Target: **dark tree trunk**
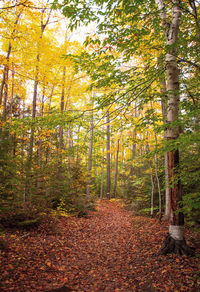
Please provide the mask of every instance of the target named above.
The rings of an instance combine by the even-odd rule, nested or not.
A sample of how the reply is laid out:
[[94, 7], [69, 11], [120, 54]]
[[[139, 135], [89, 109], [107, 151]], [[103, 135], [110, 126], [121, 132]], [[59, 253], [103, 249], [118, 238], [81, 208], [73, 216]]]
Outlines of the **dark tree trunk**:
[[[26, 208], [26, 204], [28, 196], [30, 192], [30, 188], [31, 184], [30, 180], [31, 176], [32, 162], [33, 151], [34, 141], [35, 132], [34, 125], [34, 120], [36, 116], [37, 97], [37, 93], [39, 80], [38, 81], [39, 74], [40, 54], [40, 44], [38, 44], [38, 51], [36, 59], [36, 66], [35, 77], [34, 88], [32, 106], [32, 115], [33, 123], [31, 128], [30, 141], [26, 166], [26, 177], [25, 181], [24, 198], [24, 205]], [[40, 39], [44, 38], [43, 37], [43, 34], [46, 27], [49, 22], [51, 12], [50, 10], [49, 15], [45, 23], [43, 21], [43, 16], [45, 12], [44, 8], [41, 13], [41, 24], [40, 26], [41, 30]]]
[[[4, 87], [5, 87], [8, 82], [8, 77], [9, 65], [10, 57], [12, 46], [10, 41], [9, 41], [7, 54], [6, 59], [6, 63], [4, 68], [2, 80], [0, 90], [0, 104], [2, 104], [3, 96]], [[14, 35], [16, 31], [16, 27], [20, 18], [21, 14], [21, 11], [17, 16], [16, 20], [14, 24], [14, 28], [11, 35], [11, 38], [14, 38]], [[6, 101], [4, 101], [4, 105], [6, 106], [7, 102], [7, 94], [6, 97]], [[4, 106], [4, 111], [6, 110]], [[4, 98], [5, 100], [5, 95]]]
[[101, 185], [100, 196], [101, 200], [103, 198], [104, 184], [104, 146], [103, 144], [102, 151], [102, 161], [101, 176]]
[[88, 174], [87, 189], [86, 191], [88, 199], [90, 197], [91, 189], [91, 184], [92, 168], [92, 159], [93, 143], [93, 127], [94, 129], [93, 120], [93, 114], [91, 115], [90, 128], [90, 133], [89, 144], [89, 148], [88, 165]]
[[119, 141], [120, 141], [118, 138], [117, 144], [116, 159], [115, 166], [115, 170], [114, 185], [113, 195], [114, 197], [116, 196], [117, 186], [118, 169], [118, 163], [119, 149]]

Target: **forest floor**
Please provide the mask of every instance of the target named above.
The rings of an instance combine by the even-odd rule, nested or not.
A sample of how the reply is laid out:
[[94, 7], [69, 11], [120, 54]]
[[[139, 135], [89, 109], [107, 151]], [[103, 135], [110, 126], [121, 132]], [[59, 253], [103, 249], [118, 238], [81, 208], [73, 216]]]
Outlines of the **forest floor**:
[[200, 291], [200, 239], [198, 235], [190, 230], [186, 230], [186, 237], [190, 245], [196, 246], [196, 257], [179, 257], [175, 255], [162, 256], [158, 254], [167, 230], [167, 225], [157, 220], [139, 216], [133, 216], [131, 212], [126, 210], [117, 202], [104, 200], [98, 203], [97, 211], [90, 212], [88, 218], [62, 217], [53, 223], [44, 220], [37, 229], [26, 231], [11, 230], [5, 234], [4, 239], [7, 243], [7, 250], [0, 252], [0, 276], [2, 280], [0, 287], [0, 291], [23, 291], [27, 292], [38, 291], [106, 291], [110, 292], [129, 291], [178, 291]]

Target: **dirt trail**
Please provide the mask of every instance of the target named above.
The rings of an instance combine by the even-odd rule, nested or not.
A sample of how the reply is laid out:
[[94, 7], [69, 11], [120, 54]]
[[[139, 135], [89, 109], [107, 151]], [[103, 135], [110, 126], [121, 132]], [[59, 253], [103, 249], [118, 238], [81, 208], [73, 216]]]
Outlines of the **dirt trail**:
[[[98, 212], [91, 212], [89, 218], [63, 218], [58, 224], [60, 231], [56, 234], [45, 232], [32, 231], [28, 235], [21, 233], [10, 236], [9, 250], [6, 254], [2, 254], [2, 270], [3, 282], [0, 291], [47, 291], [61, 287], [67, 287], [74, 291], [79, 291], [83, 292], [92, 291], [124, 292], [133, 291], [199, 291], [198, 258], [177, 257], [173, 255], [167, 256], [156, 256], [159, 250], [167, 229], [165, 225], [158, 224], [158, 220], [141, 217], [132, 217], [130, 212], [123, 209], [116, 202], [101, 201], [98, 208]], [[195, 237], [193, 233], [187, 233], [188, 238]], [[58, 291], [70, 291], [64, 289]]]

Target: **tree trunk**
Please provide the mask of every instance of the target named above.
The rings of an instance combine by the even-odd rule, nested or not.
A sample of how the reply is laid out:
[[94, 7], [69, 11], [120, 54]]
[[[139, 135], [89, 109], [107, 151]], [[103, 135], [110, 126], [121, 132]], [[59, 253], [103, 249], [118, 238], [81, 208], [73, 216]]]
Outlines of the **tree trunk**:
[[[26, 177], [25, 181], [24, 198], [24, 205], [26, 208], [26, 204], [27, 198], [30, 192], [30, 177], [32, 165], [33, 148], [34, 144], [34, 134], [35, 136], [34, 124], [32, 124], [30, 138], [30, 142], [29, 146], [28, 155], [26, 166]], [[36, 59], [36, 68], [35, 75], [34, 90], [33, 94], [32, 111], [32, 115], [33, 123], [36, 116], [37, 95], [38, 86], [39, 80], [38, 81], [39, 73], [40, 53], [40, 42], [39, 40], [38, 47], [38, 51]], [[45, 11], [45, 9], [43, 9], [41, 13], [41, 26], [40, 24], [41, 29], [40, 40], [42, 39], [44, 31], [49, 21], [51, 10], [50, 12], [47, 21], [46, 19], [46, 23], [43, 23], [43, 15]]]
[[107, 111], [107, 174], [106, 191], [106, 196], [109, 200], [110, 198], [110, 189], [111, 185], [110, 174], [110, 124], [109, 111]]
[[[161, 95], [161, 99], [162, 117], [164, 125], [166, 125], [167, 121], [167, 87], [165, 78], [164, 74], [162, 74], [164, 67], [160, 59], [158, 57], [158, 69], [161, 71], [159, 79]], [[165, 163], [164, 167], [165, 171], [165, 214], [163, 219], [167, 221], [169, 221], [170, 217], [170, 211], [171, 213], [170, 207], [169, 188], [168, 174], [168, 170], [167, 153], [165, 153], [164, 157]], [[166, 140], [166, 129], [165, 131], [164, 137]]]
[[[61, 168], [62, 162], [62, 150], [64, 145], [63, 136], [63, 128], [61, 125], [59, 128], [59, 151], [58, 156], [59, 154], [58, 161], [58, 173], [59, 171], [60, 166]], [[65, 100], [64, 102], [65, 96], [65, 78], [66, 72], [66, 68], [64, 65], [63, 70], [63, 75], [62, 86], [62, 90], [60, 104], [60, 109], [62, 115], [64, 111], [64, 104]]]
[[92, 158], [93, 142], [93, 130], [94, 126], [93, 121], [93, 115], [92, 113], [90, 124], [90, 134], [89, 145], [89, 149], [88, 166], [88, 175], [87, 186], [87, 190], [86, 191], [88, 199], [90, 196], [91, 186], [91, 182], [92, 166]]
[[171, 220], [170, 219], [171, 214], [170, 201], [169, 185], [168, 170], [168, 156], [166, 152], [164, 156], [165, 166], [165, 214], [163, 219], [167, 221]]
[[[136, 135], [136, 130], [134, 130], [132, 137], [133, 138], [132, 151], [132, 160], [136, 159], [135, 158], [136, 152], [136, 145], [135, 141], [137, 134]], [[132, 180], [134, 172], [133, 162], [131, 163], [130, 174], [131, 180]]]
[[[6, 63], [4, 68], [2, 80], [0, 88], [0, 105], [2, 104], [3, 96], [3, 91], [4, 93], [4, 112], [3, 117], [6, 113], [7, 95], [8, 94], [4, 92], [4, 86], [5, 87], [7, 86], [8, 88], [8, 77], [9, 65], [10, 57], [12, 46], [10, 41], [9, 41], [7, 54], [6, 59]], [[14, 38], [14, 35], [16, 31], [16, 27], [20, 18], [21, 14], [21, 11], [17, 16], [16, 20], [14, 24], [14, 28], [11, 34], [11, 39]], [[8, 90], [6, 89], [5, 89], [6, 92]]]
[[[176, 49], [181, 15], [180, 0], [174, 0], [172, 4], [171, 18], [170, 23], [165, 10], [165, 4], [164, 0], [156, 0], [159, 9], [163, 27], [165, 29], [166, 39], [166, 47], [167, 51], [165, 61], [166, 65], [167, 77], [168, 108], [167, 109], [167, 119], [168, 127], [166, 133], [167, 140], [176, 140], [179, 135], [179, 128], [172, 124], [178, 120], [179, 110], [179, 69], [177, 64]], [[182, 197], [182, 190], [179, 175], [179, 153], [178, 148], [167, 153], [168, 160], [169, 182], [170, 205], [171, 213], [169, 232], [161, 250], [162, 255], [170, 252], [174, 252], [180, 255], [185, 254], [193, 254], [193, 250], [187, 246], [184, 237], [184, 216], [179, 210]]]
[[152, 186], [151, 197], [151, 217], [155, 216], [154, 215], [154, 192], [155, 188], [153, 176], [153, 171], [151, 166], [151, 182]]
[[116, 196], [117, 186], [118, 169], [118, 163], [119, 149], [119, 140], [118, 138], [117, 145], [116, 157], [115, 170], [114, 185], [113, 195], [114, 197]]
[[[32, 165], [33, 148], [34, 142], [34, 138], [35, 132], [34, 125], [32, 125], [31, 130], [30, 138], [30, 142], [29, 146], [27, 162], [26, 167], [26, 176], [25, 183], [24, 200], [24, 204], [26, 204], [27, 198], [30, 192], [30, 176]], [[39, 59], [39, 53], [37, 56], [37, 62], [38, 62], [36, 66], [36, 73], [34, 87], [33, 97], [32, 112], [32, 119], [35, 119], [36, 115], [36, 111], [37, 93], [38, 82], [39, 66], [38, 67]]]
[[104, 146], [103, 144], [102, 151], [102, 161], [101, 176], [101, 185], [100, 196], [101, 200], [103, 198], [104, 184]]
[[[153, 119], [154, 130], [155, 143], [156, 151], [154, 158], [155, 168], [155, 173], [157, 182], [159, 198], [159, 221], [161, 221], [162, 215], [162, 198], [161, 193], [160, 182], [158, 172], [158, 163], [157, 146], [157, 137], [155, 129], [155, 123]], [[153, 104], [151, 101], [151, 108], [153, 111]], [[153, 118], [154, 118], [154, 112], [153, 114]]]
[[41, 116], [45, 115], [44, 114], [44, 104], [45, 92], [46, 88], [44, 84], [43, 86], [42, 96], [41, 105]]
[[49, 114], [51, 112], [51, 108], [52, 98], [54, 91], [55, 87], [53, 84], [50, 95], [49, 96]]

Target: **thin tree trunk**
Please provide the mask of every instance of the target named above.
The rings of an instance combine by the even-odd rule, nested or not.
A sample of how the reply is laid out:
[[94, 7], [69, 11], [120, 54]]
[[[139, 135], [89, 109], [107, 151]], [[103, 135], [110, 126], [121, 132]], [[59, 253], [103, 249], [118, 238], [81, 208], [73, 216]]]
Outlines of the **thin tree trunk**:
[[164, 169], [165, 167], [165, 214], [163, 219], [167, 221], [171, 220], [170, 219], [171, 214], [170, 201], [169, 185], [168, 168], [168, 157], [167, 153], [165, 153], [164, 158], [165, 164]]
[[156, 153], [154, 158], [155, 166], [155, 171], [157, 183], [158, 188], [159, 200], [159, 219], [161, 222], [162, 214], [162, 198], [161, 193], [160, 182], [158, 174], [158, 160], [157, 153]]
[[15, 76], [14, 68], [14, 64], [12, 61], [12, 79], [11, 94], [10, 109], [10, 116], [12, 121], [13, 111], [14, 94], [14, 82], [15, 78], [14, 80]]
[[[80, 136], [80, 126], [81, 128], [80, 124], [78, 129], [77, 136], [77, 146], [79, 144]], [[77, 148], [76, 161], [76, 163], [77, 165], [80, 159], [79, 153], [79, 149]]]
[[[162, 75], [163, 68], [163, 64], [162, 66], [161, 60], [158, 59], [158, 67], [161, 72], [160, 74], [161, 74], [159, 79], [161, 95], [161, 99], [162, 117], [164, 125], [166, 125], [167, 121], [167, 87], [165, 77], [163, 73]], [[165, 162], [164, 166], [165, 172], [165, 214], [163, 219], [167, 221], [171, 220], [170, 219], [170, 215], [171, 211], [170, 207], [169, 188], [168, 174], [168, 170], [167, 153], [165, 153], [164, 158]], [[166, 140], [166, 129], [165, 131], [164, 137]]]
[[[69, 171], [72, 164], [72, 160], [73, 162], [71, 152], [73, 145], [73, 132], [71, 128], [69, 128], [68, 133], [67, 131], [68, 145], [68, 151], [69, 149], [68, 153], [69, 151], [68, 156], [68, 163]], [[68, 126], [70, 127], [70, 125]]]
[[3, 109], [3, 117], [6, 121], [7, 115], [7, 107], [8, 91], [8, 67], [5, 74], [5, 79], [4, 90], [4, 94]]
[[[9, 41], [7, 53], [6, 59], [6, 63], [4, 68], [2, 80], [0, 88], [0, 105], [2, 104], [3, 96], [4, 87], [8, 86], [8, 77], [9, 65], [10, 57], [12, 46], [10, 41]], [[13, 38], [16, 31], [16, 27], [20, 18], [21, 14], [21, 11], [17, 16], [16, 20], [14, 24], [14, 28], [11, 35], [11, 38]], [[5, 115], [6, 111], [7, 98], [7, 94], [4, 94], [4, 113], [3, 117]], [[5, 89], [6, 91], [8, 90], [6, 89]]]
[[155, 216], [154, 215], [154, 192], [155, 188], [153, 176], [152, 166], [151, 168], [151, 183], [152, 187], [151, 194], [151, 217]]
[[[154, 130], [155, 143], [156, 151], [154, 158], [155, 167], [155, 171], [157, 183], [158, 188], [159, 200], [159, 221], [161, 221], [162, 215], [162, 200], [161, 193], [160, 182], [158, 174], [158, 162], [157, 147], [158, 143], [157, 142], [157, 137], [155, 129], [155, 123], [153, 119]], [[151, 108], [153, 111], [153, 104], [151, 101]], [[154, 112], [153, 114], [153, 118], [154, 118]]]
[[113, 195], [114, 197], [116, 196], [117, 186], [118, 169], [118, 163], [119, 149], [119, 141], [120, 141], [118, 138], [117, 145], [116, 157], [115, 170], [114, 185]]
[[45, 92], [46, 88], [44, 84], [43, 86], [42, 97], [42, 102], [41, 100], [42, 105], [41, 106], [41, 116], [45, 115], [44, 114], [44, 104]]
[[55, 86], [53, 84], [50, 95], [49, 96], [49, 113], [51, 110], [52, 97], [53, 95]]
[[[35, 135], [34, 125], [32, 125], [31, 130], [30, 138], [30, 142], [29, 146], [27, 162], [26, 167], [26, 177], [25, 181], [24, 198], [24, 206], [26, 207], [27, 198], [30, 192], [30, 177], [32, 165], [33, 148], [34, 142], [34, 133]], [[34, 122], [34, 120], [36, 116], [37, 95], [37, 92], [39, 80], [38, 81], [39, 73], [40, 53], [40, 43], [39, 41], [38, 49], [38, 53], [36, 59], [36, 68], [35, 75], [34, 90], [33, 94], [32, 113], [32, 118]], [[43, 34], [46, 27], [49, 22], [51, 12], [50, 10], [49, 15], [45, 23], [43, 21], [43, 15], [45, 11], [45, 9], [43, 9], [41, 13], [41, 28], [40, 41], [43, 37]]]
[[123, 173], [121, 184], [124, 188], [125, 187], [126, 181], [125, 173], [126, 171], [126, 155], [125, 151], [126, 153], [125, 148], [125, 143], [124, 141], [123, 148], [123, 162], [122, 160], [123, 165], [123, 169], [122, 173]]
[[[62, 161], [62, 150], [64, 145], [63, 136], [63, 128], [61, 125], [59, 128], [59, 151], [57, 152], [59, 152], [58, 156], [59, 154], [58, 162], [59, 166], [58, 164], [58, 173], [59, 171], [59, 167], [61, 167]], [[66, 72], [66, 68], [64, 65], [63, 69], [63, 73], [62, 90], [60, 105], [60, 109], [62, 115], [64, 111], [65, 94], [65, 78]]]
[[[30, 141], [28, 155], [26, 167], [26, 178], [25, 183], [24, 200], [24, 204], [26, 204], [28, 195], [29, 195], [30, 191], [30, 176], [32, 165], [33, 148], [34, 142], [34, 135], [35, 131], [34, 126], [33, 124], [31, 128]], [[36, 115], [36, 109], [37, 93], [38, 81], [39, 65], [38, 67], [39, 59], [39, 53], [37, 56], [37, 60], [36, 71], [33, 96], [32, 114], [32, 118], [35, 119]]]
[[106, 191], [106, 196], [109, 200], [110, 198], [110, 190], [111, 186], [110, 173], [110, 122], [109, 111], [107, 111], [107, 174]]
[[93, 114], [91, 115], [90, 128], [90, 132], [89, 145], [89, 149], [88, 166], [88, 174], [87, 187], [86, 191], [87, 195], [87, 198], [90, 198], [91, 192], [91, 183], [92, 167], [92, 159], [93, 143], [93, 130], [94, 126], [93, 121]]
[[[136, 145], [134, 140], [136, 139], [136, 134], [137, 136], [136, 131], [135, 129], [132, 136], [133, 140], [132, 147], [132, 162], [135, 158], [136, 152]], [[132, 180], [134, 172], [133, 162], [131, 163], [130, 176]]]
[[103, 144], [102, 151], [102, 161], [101, 176], [101, 185], [100, 196], [101, 200], [103, 198], [104, 184], [104, 146]]
[[[154, 199], [155, 185], [154, 181], [153, 168], [152, 162], [153, 161], [149, 160], [149, 166], [151, 170], [150, 179], [151, 177], [151, 187], [152, 185], [151, 192], [151, 217], [155, 216], [154, 215]], [[147, 152], [151, 151], [150, 150], [150, 148], [148, 144], [147, 143], [146, 148]]]

